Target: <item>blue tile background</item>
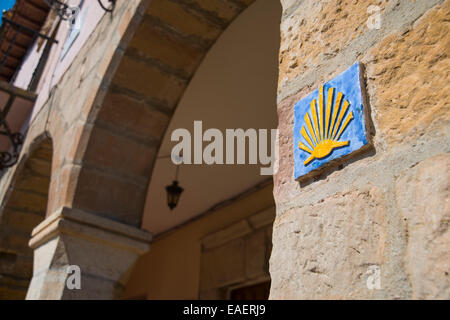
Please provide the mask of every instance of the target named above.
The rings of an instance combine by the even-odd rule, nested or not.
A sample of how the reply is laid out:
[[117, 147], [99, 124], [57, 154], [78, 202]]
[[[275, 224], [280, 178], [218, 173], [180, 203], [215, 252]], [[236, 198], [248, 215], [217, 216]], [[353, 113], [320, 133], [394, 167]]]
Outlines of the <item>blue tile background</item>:
[[316, 99], [318, 106], [319, 96], [319, 89], [317, 89], [307, 97], [296, 103], [294, 107], [294, 171], [294, 178], [296, 179], [310, 172], [323, 166], [333, 160], [349, 154], [361, 148], [368, 143], [363, 108], [361, 88], [359, 73], [361, 68], [359, 62], [357, 62], [347, 70], [332, 80], [324, 84], [325, 101], [326, 101], [329, 87], [335, 87], [335, 93], [334, 102], [338, 92], [342, 92], [344, 96], [342, 101], [348, 100], [350, 104], [349, 108], [343, 120], [344, 121], [348, 113], [352, 110], [354, 117], [341, 136], [339, 141], [350, 141], [348, 146], [335, 149], [326, 157], [321, 159], [315, 159], [305, 166], [303, 163], [311, 155], [299, 148], [299, 141], [309, 145], [301, 135], [301, 129], [304, 124], [304, 117], [306, 113], [310, 111], [312, 99]]

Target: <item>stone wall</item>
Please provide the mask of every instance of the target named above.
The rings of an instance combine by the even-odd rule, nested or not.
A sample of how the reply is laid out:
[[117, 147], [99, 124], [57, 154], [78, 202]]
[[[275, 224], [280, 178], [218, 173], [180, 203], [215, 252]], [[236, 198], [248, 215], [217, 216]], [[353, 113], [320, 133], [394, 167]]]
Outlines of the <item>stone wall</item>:
[[202, 239], [202, 246], [200, 278], [200, 288], [199, 299], [227, 299], [230, 291], [234, 288], [267, 281], [270, 279], [268, 267], [268, 262], [272, 247], [271, 236], [272, 238], [272, 225], [275, 214], [275, 208], [272, 207], [248, 217], [232, 225], [208, 235]]
[[[372, 1], [380, 7], [382, 15], [381, 30], [371, 30], [366, 27], [368, 2], [361, 0], [282, 0], [283, 7], [278, 106], [280, 137], [280, 169], [274, 180], [277, 214], [273, 229], [273, 250], [271, 258], [271, 298], [450, 298], [449, 274], [450, 266], [448, 221], [449, 145], [449, 46], [448, 27], [450, 0], [394, 0]], [[29, 128], [20, 162], [24, 162], [38, 137], [50, 135], [54, 144], [47, 215], [66, 207], [73, 208], [123, 224], [140, 227], [146, 189], [161, 136], [183, 91], [209, 48], [230, 22], [250, 4], [253, 0], [229, 0], [227, 6], [221, 6], [222, 1], [191, 1], [197, 5], [189, 6], [183, 1], [120, 0], [113, 15], [105, 15]], [[367, 86], [375, 129], [374, 150], [325, 173], [314, 180], [300, 184], [294, 181], [292, 146], [293, 104], [326, 81], [347, 69], [358, 59], [365, 64]], [[0, 180], [0, 196], [4, 207], [21, 168], [17, 166], [8, 171]], [[381, 269], [381, 290], [367, 289], [367, 271], [373, 265]], [[133, 111], [123, 114], [123, 106]]]
[[[284, 0], [283, 7], [278, 104], [280, 139], [280, 169], [274, 180], [274, 193], [277, 206], [270, 270], [272, 280], [271, 299], [324, 298], [380, 298], [395, 299], [418, 298], [450, 298], [450, 235], [448, 228], [450, 213], [448, 204], [450, 175], [449, 170], [449, 66], [448, 49], [450, 45], [448, 20], [450, 16], [450, 1], [425, 0], [366, 1], [342, 0], [306, 1]], [[351, 160], [337, 168], [330, 169], [317, 178], [300, 184], [293, 179], [292, 127], [294, 103], [349, 67], [356, 61], [361, 61], [366, 67], [366, 83], [374, 126], [374, 150]], [[377, 4], [381, 10], [381, 29], [369, 29], [366, 24], [370, 15], [367, 11], [369, 4]], [[381, 270], [381, 287], [377, 289], [367, 285], [372, 267]]]

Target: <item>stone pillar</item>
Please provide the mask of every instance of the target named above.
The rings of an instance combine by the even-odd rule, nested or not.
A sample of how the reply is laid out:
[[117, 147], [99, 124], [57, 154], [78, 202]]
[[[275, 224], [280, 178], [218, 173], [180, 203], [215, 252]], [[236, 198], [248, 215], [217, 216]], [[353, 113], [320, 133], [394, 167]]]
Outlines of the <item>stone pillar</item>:
[[[34, 260], [33, 277], [27, 295], [27, 299], [107, 299], [120, 298], [128, 277], [137, 258], [148, 250], [151, 239], [151, 234], [145, 231], [88, 213], [78, 210], [67, 208], [63, 208], [47, 218], [33, 230], [32, 237], [29, 244], [34, 251]], [[69, 289], [66, 283], [71, 283], [74, 273], [68, 271], [70, 266], [79, 266], [81, 273], [81, 289]]]
[[[449, 108], [442, 107], [448, 104], [448, 59], [440, 54], [448, 49], [448, 37], [444, 25], [450, 11], [450, 0], [408, 1], [378, 1], [378, 13], [368, 13], [369, 1], [323, 1], [334, 5], [318, 5], [316, 1], [283, 0], [278, 95], [279, 135], [279, 169], [274, 178], [274, 193], [277, 208], [273, 231], [273, 248], [270, 262], [271, 284], [270, 299], [450, 299], [450, 231], [449, 227], [450, 151]], [[359, 60], [366, 67], [364, 80], [375, 130], [372, 135], [374, 151], [343, 161], [341, 165], [322, 171], [321, 175], [309, 181], [297, 182], [294, 177], [294, 148], [299, 148], [294, 141], [294, 105]], [[370, 21], [378, 15], [382, 23], [375, 28]]]

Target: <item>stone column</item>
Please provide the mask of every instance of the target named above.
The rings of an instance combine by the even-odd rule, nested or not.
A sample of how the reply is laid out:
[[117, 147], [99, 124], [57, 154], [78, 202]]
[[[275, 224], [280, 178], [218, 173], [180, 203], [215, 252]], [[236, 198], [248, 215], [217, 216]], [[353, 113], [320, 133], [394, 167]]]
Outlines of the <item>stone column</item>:
[[[32, 237], [29, 244], [34, 251], [34, 260], [33, 277], [27, 295], [27, 299], [112, 299], [120, 297], [126, 284], [127, 279], [137, 258], [148, 250], [151, 239], [151, 234], [145, 231], [85, 212], [68, 208], [63, 208], [47, 218], [33, 230]], [[69, 266], [78, 266], [80, 271], [81, 289], [70, 289], [67, 283], [72, 283], [74, 273], [70, 271]]]

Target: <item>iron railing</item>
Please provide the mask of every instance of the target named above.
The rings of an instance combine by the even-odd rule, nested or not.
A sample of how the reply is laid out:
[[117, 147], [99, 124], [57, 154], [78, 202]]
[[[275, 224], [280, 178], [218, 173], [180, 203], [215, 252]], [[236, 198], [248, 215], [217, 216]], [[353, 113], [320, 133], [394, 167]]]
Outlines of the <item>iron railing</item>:
[[[9, 57], [12, 60], [20, 60], [18, 65], [12, 67], [13, 71], [12, 77], [5, 76], [5, 80], [9, 78], [9, 82], [12, 83], [20, 70], [24, 60], [25, 60], [38, 37], [46, 40], [50, 43], [57, 43], [57, 41], [26, 26], [22, 25], [3, 16], [4, 30], [3, 28], [2, 40], [9, 42], [6, 52], [1, 52], [2, 57], [0, 63], [0, 75], [3, 68], [8, 68], [7, 64]], [[0, 170], [13, 166], [17, 162], [20, 152], [20, 148], [24, 141], [24, 137], [22, 133], [13, 131], [7, 121], [8, 115], [15, 101], [16, 97], [26, 98], [33, 95], [24, 91], [25, 96], [16, 93], [22, 90], [10, 89], [14, 86], [7, 87], [2, 85], [1, 91], [7, 91], [9, 98], [4, 106], [0, 106], [0, 136], [6, 136], [11, 144], [8, 150], [0, 150]], [[24, 48], [16, 42], [21, 34], [32, 38], [24, 56], [19, 58], [11, 56], [13, 48], [16, 46]], [[6, 25], [9, 25], [14, 31], [12, 38], [7, 39], [5, 38], [10, 29], [6, 30]], [[36, 81], [35, 76], [36, 72], [34, 72], [30, 84]]]
[[[0, 52], [0, 76], [1, 78], [3, 68], [7, 68], [12, 69], [12, 75], [7, 73], [5, 77], [10, 83], [14, 81], [23, 63], [26, 59], [37, 38], [41, 38], [48, 41], [37, 66], [34, 71], [29, 85], [28, 90], [33, 91], [36, 89], [49, 55], [51, 45], [58, 42], [56, 40], [26, 26], [20, 24], [3, 16], [3, 23], [8, 24], [15, 31], [11, 39], [9, 32], [10, 29], [3, 26], [4, 33], [0, 36], [5, 40], [10, 42], [5, 52]], [[16, 96], [10, 92], [9, 98], [5, 106], [0, 106], [0, 136], [5, 136], [9, 139], [11, 146], [8, 151], [0, 150], [0, 170], [13, 166], [17, 162], [20, 152], [20, 148], [24, 141], [24, 137], [22, 133], [18, 132], [13, 132], [7, 122], [7, 117], [15, 100]], [[69, 6], [62, 1], [56, 0], [44, 0], [49, 7], [55, 11], [62, 20], [69, 20], [73, 18], [75, 13], [74, 8]], [[97, 0], [102, 9], [110, 13], [114, 11], [116, 4], [116, 0], [104, 0], [109, 2], [109, 7], [105, 6], [101, 0]], [[20, 46], [17, 42], [21, 34], [25, 35], [32, 38], [28, 43], [27, 48]], [[16, 45], [27, 52], [21, 57], [15, 57], [11, 54]], [[19, 61], [18, 65], [8, 66], [7, 64], [9, 57], [10, 60]], [[9, 38], [5, 39], [7, 33]]]
[[[58, 43], [58, 41], [28, 27], [15, 22], [7, 18], [3, 17], [2, 21], [7, 24], [11, 26], [15, 31], [9, 44], [9, 45], [0, 62], [0, 74], [6, 63], [9, 57], [11, 57], [11, 52], [15, 45], [20, 34], [28, 35], [28, 36], [32, 37], [30, 44], [31, 45], [27, 48], [27, 52], [22, 60], [27, 56], [32, 46], [35, 42], [38, 37], [42, 38], [52, 43]], [[20, 69], [21, 62], [15, 71], [14, 75], [11, 80], [12, 82]], [[3, 38], [5, 36], [6, 30], [4, 30]], [[6, 28], [6, 26], [3, 27]]]
[[29, 101], [30, 104], [34, 103], [36, 98], [36, 94], [16, 87], [0, 80], [0, 92], [6, 93], [9, 97], [6, 103], [0, 111], [0, 136], [6, 137], [10, 143], [8, 150], [0, 150], [0, 170], [13, 166], [17, 161], [19, 156], [20, 148], [24, 141], [24, 137], [22, 133], [13, 131], [7, 121], [7, 117], [17, 98], [23, 101]]

